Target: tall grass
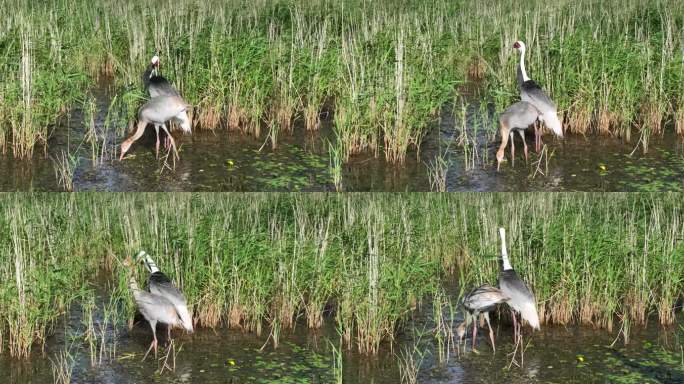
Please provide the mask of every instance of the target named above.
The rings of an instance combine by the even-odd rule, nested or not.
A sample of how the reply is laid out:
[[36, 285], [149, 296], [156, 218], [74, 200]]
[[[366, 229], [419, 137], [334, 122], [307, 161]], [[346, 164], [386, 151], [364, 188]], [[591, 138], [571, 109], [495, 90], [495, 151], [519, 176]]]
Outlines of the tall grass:
[[[100, 270], [114, 279], [108, 314], [98, 325], [87, 319], [93, 362], [107, 357], [102, 338], [107, 326], [133, 317], [135, 307], [116, 259], [145, 249], [187, 295], [197, 327], [229, 327], [259, 334], [277, 344], [299, 321], [314, 330], [327, 321], [335, 321], [344, 346], [369, 354], [376, 353], [383, 342], [391, 342], [406, 325], [412, 311], [419, 310], [427, 299], [440, 308], [459, 299], [446, 297], [443, 286], [457, 277], [463, 289], [480, 282], [494, 282], [499, 272], [497, 227], [509, 229], [511, 263], [534, 289], [542, 322], [557, 324], [578, 323], [615, 331], [618, 315], [629, 320], [631, 328], [643, 325], [650, 317], [665, 325], [674, 322], [674, 309], [682, 297], [684, 274], [684, 231], [681, 218], [684, 208], [681, 194], [478, 194], [424, 195], [425, 194], [373, 195], [166, 194], [0, 195], [0, 338], [3, 350], [14, 356], [26, 356], [44, 343], [58, 317], [75, 301], [92, 296], [91, 284]], [[142, 282], [146, 273], [141, 265], [136, 272]], [[449, 336], [448, 320], [440, 331]]]
[[[515, 77], [518, 54], [510, 47], [517, 38], [528, 43], [528, 70], [557, 103], [567, 131], [580, 134], [590, 132], [617, 135], [629, 140], [633, 129], [647, 136], [661, 134], [671, 120], [678, 133], [682, 132], [684, 68], [682, 35], [684, 4], [675, 0], [655, 0], [646, 4], [636, 0], [527, 1], [499, 0], [485, 3], [441, 0], [427, 4], [421, 1], [301, 0], [208, 2], [199, 0], [157, 1], [52, 0], [44, 4], [19, 0], [2, 0], [4, 9], [13, 9], [1, 23], [0, 45], [6, 48], [0, 58], [0, 127], [0, 147], [24, 158], [31, 155], [36, 144], [47, 143], [48, 127], [73, 104], [86, 82], [92, 85], [101, 75], [114, 76], [120, 94], [139, 93], [141, 72], [155, 51], [161, 54], [163, 70], [195, 108], [193, 121], [198, 128], [212, 130], [226, 128], [260, 136], [266, 128], [273, 148], [298, 119], [310, 130], [318, 129], [322, 110], [334, 112], [337, 132], [344, 144], [344, 158], [366, 150], [397, 164], [403, 162], [409, 148], [418, 148], [427, 130], [433, 126], [437, 111], [468, 76], [484, 80], [483, 100], [494, 104], [499, 112], [518, 98]], [[136, 103], [127, 114], [135, 118]]]

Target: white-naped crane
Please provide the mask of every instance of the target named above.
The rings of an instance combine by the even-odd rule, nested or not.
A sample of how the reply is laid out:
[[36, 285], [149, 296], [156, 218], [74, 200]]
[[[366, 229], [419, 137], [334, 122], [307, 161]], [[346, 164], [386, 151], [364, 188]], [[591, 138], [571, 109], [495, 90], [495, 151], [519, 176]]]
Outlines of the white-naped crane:
[[[164, 77], [160, 73], [159, 69], [160, 65], [160, 58], [156, 55], [152, 57], [152, 59], [143, 74], [142, 79], [145, 90], [149, 93], [150, 98], [154, 99], [154, 98], [162, 96], [174, 96], [181, 97], [181, 96], [177, 89]], [[180, 125], [185, 133], [191, 133], [190, 126], [190, 121], [186, 110], [185, 110], [178, 113], [172, 120], [176, 120]], [[156, 152], [158, 157], [159, 139], [159, 132], [157, 128], [156, 133]], [[167, 133], [167, 139], [170, 143], [170, 137]]]
[[193, 332], [192, 321], [186, 321], [176, 309], [176, 306], [165, 296], [140, 289], [136, 281], [132, 271], [133, 263], [129, 256], [124, 262], [124, 266], [128, 267], [129, 279], [129, 286], [133, 294], [138, 309], [143, 316], [149, 323], [153, 333], [153, 339], [143, 359], [144, 360], [152, 349], [157, 356], [157, 352], [158, 340], [156, 334], [156, 326], [158, 322], [166, 325], [168, 330], [169, 339], [170, 341], [170, 331], [171, 327], [181, 327], [185, 329], [189, 332]]
[[171, 302], [183, 323], [189, 325], [187, 329], [191, 332], [193, 331], [192, 318], [189, 312], [186, 298], [174, 284], [170, 278], [160, 270], [149, 255], [145, 251], [140, 251], [136, 258], [138, 261], [142, 260], [150, 274], [147, 282], [146, 289], [151, 293], [163, 296]]
[[174, 156], [178, 158], [178, 154], [174, 139], [170, 134], [166, 126], [167, 122], [182, 115], [186, 119], [181, 121], [180, 125], [183, 131], [187, 133], [191, 132], [190, 122], [184, 113], [190, 107], [180, 96], [159, 96], [152, 99], [142, 106], [139, 112], [137, 128], [133, 135], [124, 141], [121, 145], [121, 151], [120, 160], [123, 160], [124, 156], [129, 150], [131, 145], [143, 135], [144, 131], [148, 124], [154, 125], [157, 134], [156, 151], [158, 156], [159, 142], [159, 128], [161, 127], [169, 139], [174, 152]]
[[528, 149], [525, 138], [525, 131], [529, 126], [534, 124], [539, 120], [541, 113], [535, 106], [528, 102], [520, 101], [510, 106], [499, 116], [501, 143], [496, 155], [497, 163], [497, 171], [499, 171], [501, 163], [504, 157], [504, 151], [510, 136], [511, 154], [511, 161], [514, 165], [515, 148], [514, 139], [514, 133], [518, 132], [523, 142], [525, 160], [528, 161]]
[[479, 315], [482, 314], [484, 317], [488, 326], [490, 339], [494, 351], [496, 350], [494, 336], [489, 317], [489, 312], [495, 309], [496, 305], [507, 302], [510, 299], [501, 290], [485, 283], [469, 292], [463, 298], [462, 304], [467, 312], [465, 319], [459, 326], [457, 330], [457, 334], [461, 340], [465, 333], [465, 329], [470, 321], [473, 323], [472, 348], [475, 349], [477, 333], [477, 324]]
[[[513, 48], [517, 49], [520, 53], [520, 60], [517, 72], [517, 79], [522, 101], [528, 102], [535, 106], [541, 113], [540, 119], [553, 133], [559, 137], [563, 138], [563, 131], [561, 123], [557, 113], [557, 108], [555, 104], [539, 85], [535, 81], [530, 79], [526, 71], [525, 62], [526, 44], [521, 41], [517, 41], [513, 44]], [[541, 149], [541, 131], [536, 123], [535, 125], [535, 148], [538, 153]]]
[[[540, 330], [540, 324], [535, 297], [527, 284], [523, 281], [512, 267], [509, 260], [506, 247], [505, 232], [505, 228], [499, 228], [501, 240], [501, 248], [503, 267], [499, 275], [499, 287], [503, 294], [510, 298], [506, 303], [511, 309], [511, 313], [513, 317], [514, 335], [516, 343], [522, 339], [522, 319], [526, 320], [533, 329]], [[520, 321], [516, 321], [516, 313], [519, 313], [521, 317]]]

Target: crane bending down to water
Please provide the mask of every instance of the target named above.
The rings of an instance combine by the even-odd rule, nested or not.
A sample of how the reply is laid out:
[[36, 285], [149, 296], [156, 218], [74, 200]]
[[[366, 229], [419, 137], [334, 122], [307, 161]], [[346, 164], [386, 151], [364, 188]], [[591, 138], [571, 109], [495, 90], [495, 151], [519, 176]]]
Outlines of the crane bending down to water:
[[[562, 138], [563, 134], [562, 125], [558, 117], [556, 105], [536, 82], [530, 79], [527, 74], [525, 66], [525, 57], [526, 47], [523, 41], [516, 41], [512, 47], [516, 49], [520, 52], [520, 59], [519, 66], [517, 70], [517, 79], [522, 101], [528, 102], [535, 106], [540, 111], [541, 115], [540, 119], [553, 133]], [[535, 123], [535, 149], [539, 152], [541, 148], [541, 132]]]
[[[533, 329], [540, 329], [540, 324], [537, 309], [535, 297], [527, 285], [518, 275], [509, 262], [506, 246], [505, 235], [505, 228], [499, 228], [501, 240], [501, 250], [503, 262], [503, 268], [499, 275], [499, 287], [504, 295], [510, 298], [507, 303], [511, 309], [512, 317], [513, 315], [514, 335], [516, 342], [522, 338], [521, 327], [522, 319], [526, 320]], [[520, 321], [516, 321], [516, 312], [519, 312], [521, 317]]]
[[[163, 96], [175, 96], [181, 98], [180, 94], [177, 90], [166, 78], [159, 74], [160, 61], [158, 56], [155, 55], [147, 67], [142, 76], [143, 85], [145, 89], [149, 94], [152, 99]], [[185, 109], [172, 118], [178, 122], [185, 133], [191, 133], [190, 124], [190, 120]], [[159, 136], [159, 130], [156, 128], [156, 144], [155, 146], [157, 157], [160, 143]], [[171, 141], [169, 135], [167, 133], [167, 139], [170, 144]]]
[[[144, 105], [139, 111], [137, 128], [134, 134], [121, 144], [121, 151], [120, 160], [123, 160], [124, 156], [129, 150], [131, 145], [143, 135], [144, 131], [148, 124], [153, 124], [157, 133], [157, 138], [156, 149], [158, 154], [159, 142], [159, 127], [166, 133], [170, 141], [176, 157], [178, 157], [176, 145], [165, 124], [172, 119], [177, 117], [181, 114], [186, 112], [189, 106], [180, 96], [159, 96], [152, 99]], [[180, 125], [184, 132], [190, 133], [191, 129], [189, 120], [183, 120]]]
[[484, 284], [474, 289], [465, 295], [462, 304], [469, 314], [459, 327], [457, 331], [459, 338], [462, 338], [465, 332], [465, 328], [470, 320], [473, 322], [472, 348], [475, 348], [477, 333], [477, 323], [479, 314], [483, 314], [488, 326], [490, 339], [494, 351], [496, 351], [493, 331], [491, 327], [489, 316], [489, 312], [495, 309], [496, 305], [507, 302], [510, 299], [500, 289], [493, 287], [488, 284]]
[[525, 159], [528, 160], [528, 148], [525, 139], [525, 131], [530, 125], [534, 124], [539, 120], [541, 113], [535, 106], [530, 103], [524, 101], [520, 101], [512, 105], [503, 112], [499, 118], [500, 125], [501, 143], [496, 155], [497, 161], [497, 171], [499, 171], [501, 162], [503, 161], [505, 148], [507, 145], [509, 137], [511, 141], [511, 161], [514, 165], [515, 146], [514, 143], [514, 133], [518, 132], [523, 142]]
[[[180, 291], [173, 283], [165, 273], [161, 272], [150, 256], [141, 250], [137, 256], [137, 260], [142, 260], [150, 274], [148, 280], [146, 289], [151, 293], [162, 296], [171, 302], [183, 323], [187, 325], [186, 329], [193, 332], [192, 318], [188, 310], [187, 302], [184, 296]], [[169, 339], [170, 337], [170, 327], [169, 330]]]
[[157, 323], [166, 324], [169, 328], [175, 326], [182, 327], [192, 333], [192, 324], [184, 321], [176, 310], [172, 302], [163, 296], [140, 289], [132, 272], [132, 262], [129, 257], [123, 264], [129, 268], [129, 286], [133, 293], [134, 299], [139, 310], [143, 316], [149, 323], [153, 333], [153, 339], [143, 359], [144, 360], [152, 349], [156, 357], [158, 341], [156, 334], [156, 327]]

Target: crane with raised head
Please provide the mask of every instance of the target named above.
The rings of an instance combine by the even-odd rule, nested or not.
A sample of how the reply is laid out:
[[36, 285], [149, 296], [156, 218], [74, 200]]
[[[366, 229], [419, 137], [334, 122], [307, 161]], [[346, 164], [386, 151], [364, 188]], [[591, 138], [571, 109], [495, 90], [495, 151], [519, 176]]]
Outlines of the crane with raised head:
[[[539, 120], [545, 124], [554, 134], [561, 138], [563, 137], [563, 132], [562, 125], [558, 116], [556, 105], [538, 84], [528, 76], [525, 65], [526, 44], [521, 41], [516, 41], [512, 47], [520, 52], [520, 58], [519, 65], [517, 69], [517, 79], [522, 101], [528, 102], [535, 106], [540, 111], [541, 115]], [[535, 125], [535, 148], [538, 153], [541, 149], [541, 131], [536, 123]]]
[[[501, 251], [503, 267], [499, 275], [499, 287], [503, 294], [510, 298], [506, 303], [511, 309], [511, 313], [513, 317], [514, 333], [514, 338], [516, 342], [522, 339], [522, 319], [526, 320], [533, 329], [540, 329], [540, 325], [535, 296], [527, 285], [512, 267], [509, 260], [506, 245], [505, 228], [499, 228], [501, 243]], [[516, 321], [516, 313], [520, 313], [521, 321]]]

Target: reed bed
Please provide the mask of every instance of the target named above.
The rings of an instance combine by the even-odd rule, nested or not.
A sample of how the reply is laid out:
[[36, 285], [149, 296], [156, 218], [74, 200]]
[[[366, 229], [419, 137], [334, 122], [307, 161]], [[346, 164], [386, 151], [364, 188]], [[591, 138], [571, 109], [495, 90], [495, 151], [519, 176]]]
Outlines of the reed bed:
[[[544, 324], [578, 323], [615, 331], [615, 323], [626, 317], [633, 328], [651, 319], [670, 325], [681, 297], [684, 272], [684, 230], [681, 219], [684, 207], [680, 194], [582, 194], [330, 195], [326, 194], [294, 195], [228, 194], [0, 195], [0, 307], [0, 338], [3, 352], [22, 358], [43, 345], [57, 319], [76, 301], [88, 303], [98, 271], [112, 278], [109, 303], [111, 323], [122, 323], [133, 318], [135, 307], [117, 260], [145, 249], [186, 294], [198, 327], [228, 327], [271, 337], [274, 344], [298, 322], [315, 330], [326, 321], [335, 321], [344, 345], [372, 355], [383, 342], [391, 342], [404, 328], [412, 312], [434, 298], [441, 303], [457, 302], [458, 297], [447, 297], [443, 288], [457, 279], [462, 289], [483, 282], [495, 282], [499, 270], [497, 226], [505, 226], [510, 234], [510, 253], [514, 267], [534, 288]], [[146, 273], [139, 265], [138, 277], [142, 282]]]
[[[499, 0], [490, 2], [450, 1], [441, 0], [427, 4], [419, 1], [307, 0], [210, 2], [195, 0], [117, 2], [74, 0], [52, 0], [44, 4], [20, 0], [3, 0], [0, 5], [13, 11], [0, 24], [0, 46], [5, 47], [0, 64], [0, 147], [22, 157], [30, 156], [37, 144], [45, 144], [50, 134], [49, 127], [75, 103], [87, 83], [92, 86], [100, 76], [113, 76], [121, 100], [138, 100], [128, 104], [127, 116], [134, 120], [141, 90], [140, 75], [154, 53], [161, 55], [163, 71], [194, 107], [193, 122], [198, 129], [226, 129], [269, 138], [273, 147], [300, 122], [310, 131], [319, 128], [322, 112], [332, 113], [343, 161], [360, 152], [369, 152], [395, 163], [403, 162], [410, 148], [418, 148], [426, 132], [434, 126], [438, 110], [457, 93], [457, 86], [470, 78], [483, 79], [482, 100], [501, 111], [518, 98], [515, 77], [518, 55], [510, 46], [519, 38], [528, 44], [528, 71], [556, 100], [567, 132], [581, 134], [593, 132], [631, 138], [634, 130], [641, 136], [658, 135], [670, 125], [681, 134], [684, 78], [682, 1], [656, 0], [646, 5], [636, 0], [591, 0], [554, 2]], [[489, 124], [493, 136], [497, 124]]]

